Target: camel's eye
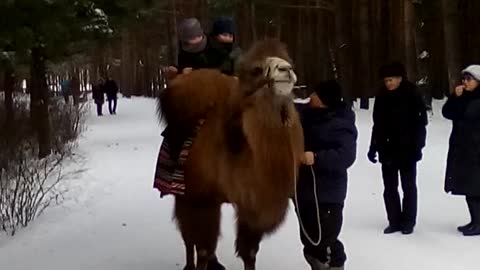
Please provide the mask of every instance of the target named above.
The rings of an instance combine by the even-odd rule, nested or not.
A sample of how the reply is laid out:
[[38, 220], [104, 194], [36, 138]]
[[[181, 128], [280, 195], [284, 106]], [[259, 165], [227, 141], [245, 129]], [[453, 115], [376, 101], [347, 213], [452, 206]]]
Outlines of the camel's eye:
[[260, 67], [255, 67], [255, 68], [250, 71], [252, 72], [250, 72], [252, 76], [257, 77], [263, 74], [263, 69]]
[[287, 72], [291, 69], [288, 67], [282, 66], [284, 67], [279, 67], [278, 70], [280, 72]]

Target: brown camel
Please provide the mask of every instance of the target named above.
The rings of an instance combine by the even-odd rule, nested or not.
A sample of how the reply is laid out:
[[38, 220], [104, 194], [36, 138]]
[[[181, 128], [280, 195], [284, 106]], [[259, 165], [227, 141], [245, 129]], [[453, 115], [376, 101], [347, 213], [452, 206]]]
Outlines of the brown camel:
[[[236, 210], [237, 224], [236, 253], [243, 261], [246, 270], [254, 270], [256, 257], [262, 237], [266, 234], [273, 233], [282, 223], [287, 213], [289, 200], [293, 194], [296, 176], [303, 150], [303, 135], [299, 118], [294, 106], [291, 93], [296, 80], [286, 48], [281, 42], [274, 40], [258, 41], [244, 56], [239, 65], [239, 79], [223, 75], [219, 71], [205, 69], [178, 76], [169, 82], [168, 88], [162, 94], [159, 102], [161, 115], [176, 132], [188, 132], [198, 123], [198, 119], [204, 119], [202, 126], [196, 135], [187, 160], [184, 165], [186, 190], [184, 196], [176, 196], [174, 214], [186, 248], [186, 270], [206, 270], [210, 261], [215, 257], [215, 252], [220, 231], [221, 203], [231, 203]], [[197, 262], [195, 267], [195, 249], [197, 256]]]

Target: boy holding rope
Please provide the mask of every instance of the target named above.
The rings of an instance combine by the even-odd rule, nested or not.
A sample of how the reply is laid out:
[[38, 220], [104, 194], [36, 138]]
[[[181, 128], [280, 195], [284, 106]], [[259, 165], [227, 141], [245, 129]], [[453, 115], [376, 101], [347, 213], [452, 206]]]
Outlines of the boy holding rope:
[[308, 107], [303, 109], [301, 113], [305, 139], [305, 155], [300, 170], [297, 188], [296, 210], [300, 225], [301, 240], [304, 246], [304, 255], [312, 270], [343, 269], [346, 258], [343, 243], [338, 239], [343, 221], [343, 209], [347, 191], [347, 169], [354, 163], [356, 156], [356, 150], [357, 130], [355, 124], [355, 115], [352, 110], [342, 99], [340, 85], [335, 81], [327, 81], [319, 84], [311, 95]]

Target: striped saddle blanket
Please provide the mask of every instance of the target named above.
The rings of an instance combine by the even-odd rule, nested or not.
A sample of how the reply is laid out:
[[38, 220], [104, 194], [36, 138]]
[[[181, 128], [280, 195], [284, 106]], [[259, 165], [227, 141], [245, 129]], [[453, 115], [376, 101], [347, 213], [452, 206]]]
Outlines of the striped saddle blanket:
[[196, 134], [197, 134], [205, 120], [201, 120], [195, 129], [195, 135], [189, 138], [184, 142], [177, 160], [172, 159], [168, 143], [164, 138], [158, 155], [154, 179], [153, 187], [160, 191], [160, 198], [170, 194], [175, 195], [185, 195], [184, 166], [187, 159]]

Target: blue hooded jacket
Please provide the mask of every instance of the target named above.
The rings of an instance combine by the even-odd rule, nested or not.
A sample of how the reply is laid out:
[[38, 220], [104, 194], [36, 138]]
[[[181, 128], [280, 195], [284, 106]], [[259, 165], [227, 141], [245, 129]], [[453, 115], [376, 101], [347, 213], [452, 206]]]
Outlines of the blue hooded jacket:
[[[342, 102], [339, 106], [332, 110], [313, 108], [304, 108], [300, 110], [304, 132], [305, 142], [305, 151], [312, 151], [315, 156], [315, 161], [312, 167], [315, 174], [319, 202], [326, 203], [343, 203], [346, 197], [347, 191], [347, 169], [354, 163], [356, 156], [356, 142], [358, 134], [355, 124], [355, 114], [349, 106]], [[298, 195], [301, 200], [314, 200], [311, 166], [301, 166], [298, 181]]]

